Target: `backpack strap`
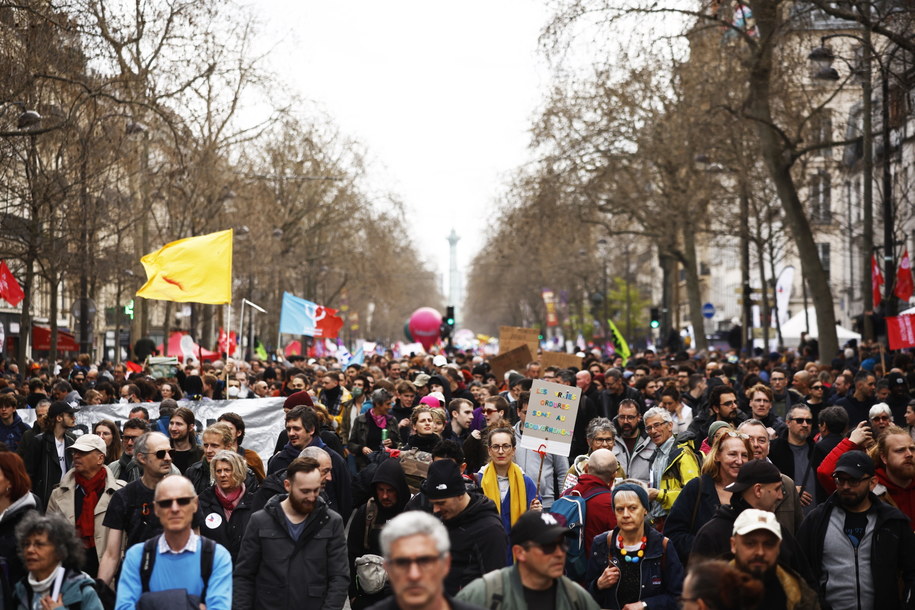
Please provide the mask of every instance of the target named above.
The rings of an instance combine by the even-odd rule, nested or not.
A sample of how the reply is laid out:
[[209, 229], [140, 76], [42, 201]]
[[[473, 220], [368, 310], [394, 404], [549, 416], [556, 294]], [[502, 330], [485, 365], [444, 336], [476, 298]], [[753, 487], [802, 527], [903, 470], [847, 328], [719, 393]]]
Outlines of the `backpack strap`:
[[378, 507], [374, 498], [369, 498], [366, 504], [364, 533], [363, 538], [363, 549], [369, 549], [369, 538], [371, 531], [374, 527], [378, 517]]
[[702, 496], [703, 482], [703, 476], [701, 473], [698, 478], [699, 480], [699, 487], [696, 498], [693, 508], [691, 517], [690, 522], [690, 526], [689, 531], [693, 532], [698, 510]]
[[667, 548], [669, 539], [667, 537], [663, 537], [662, 544], [663, 547], [661, 561], [662, 577], [663, 579], [666, 572], [667, 560]]
[[150, 591], [150, 580], [156, 558], [156, 551], [159, 539], [161, 535], [149, 539], [144, 543], [140, 566], [141, 592], [145, 593]]
[[489, 610], [498, 610], [501, 606], [503, 598], [503, 586], [501, 570], [495, 570], [483, 575], [483, 580], [485, 588], [485, 607]]
[[609, 489], [600, 489], [588, 495], [583, 497], [586, 502], [599, 495], [610, 493], [613, 491]]
[[216, 542], [201, 535], [200, 540], [202, 544], [201, 561], [201, 576], [203, 583], [203, 588], [200, 597], [200, 601], [205, 604], [209, 580], [213, 569], [216, 546]]

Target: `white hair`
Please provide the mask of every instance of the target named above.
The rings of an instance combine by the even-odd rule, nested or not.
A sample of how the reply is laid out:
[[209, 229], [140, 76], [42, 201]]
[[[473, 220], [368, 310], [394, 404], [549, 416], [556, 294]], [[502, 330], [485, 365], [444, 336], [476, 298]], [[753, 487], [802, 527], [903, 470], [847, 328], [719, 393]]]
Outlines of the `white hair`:
[[890, 420], [893, 421], [893, 418], [891, 410], [887, 403], [877, 403], [870, 408], [868, 415], [868, 420], [872, 419], [876, 416], [882, 414], [886, 414], [890, 416]]
[[650, 417], [660, 417], [663, 421], [668, 423], [672, 423], [672, 416], [666, 408], [660, 407], [654, 407], [645, 412], [643, 417], [643, 421], [647, 421]]
[[380, 536], [380, 544], [384, 558], [389, 558], [392, 544], [402, 538], [417, 535], [425, 535], [433, 538], [437, 549], [440, 554], [444, 554], [450, 552], [450, 541], [448, 531], [439, 519], [424, 511], [408, 511], [393, 518], [385, 524]]

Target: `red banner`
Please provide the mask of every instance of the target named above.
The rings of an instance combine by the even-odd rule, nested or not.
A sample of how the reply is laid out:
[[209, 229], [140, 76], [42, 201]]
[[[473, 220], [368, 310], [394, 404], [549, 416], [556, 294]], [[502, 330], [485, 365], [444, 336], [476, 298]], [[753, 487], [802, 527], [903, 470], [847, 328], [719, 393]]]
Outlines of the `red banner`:
[[4, 261], [0, 261], [0, 297], [7, 301], [14, 307], [18, 305], [24, 298], [24, 292]]
[[[50, 350], [51, 340], [51, 331], [49, 327], [34, 325], [32, 328], [32, 348], [36, 350], [46, 351]], [[79, 352], [79, 346], [73, 335], [59, 329], [57, 336], [57, 350], [60, 352]]]
[[889, 347], [893, 350], [915, 347], [915, 315], [901, 315], [903, 316], [887, 317], [886, 319]]
[[913, 293], [913, 278], [912, 274], [911, 263], [907, 249], [905, 249], [902, 257], [897, 268], [897, 275], [895, 288], [894, 292], [897, 297], [902, 300], [908, 302]]

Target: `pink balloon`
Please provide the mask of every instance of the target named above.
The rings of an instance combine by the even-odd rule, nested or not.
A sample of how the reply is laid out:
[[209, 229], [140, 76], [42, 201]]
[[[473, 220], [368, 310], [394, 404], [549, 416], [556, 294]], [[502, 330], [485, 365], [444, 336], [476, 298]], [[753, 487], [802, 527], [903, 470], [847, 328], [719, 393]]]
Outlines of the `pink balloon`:
[[418, 342], [427, 350], [439, 340], [440, 336], [440, 328], [442, 321], [442, 315], [436, 310], [429, 307], [424, 307], [416, 310], [411, 316], [409, 320], [409, 330], [414, 340]]

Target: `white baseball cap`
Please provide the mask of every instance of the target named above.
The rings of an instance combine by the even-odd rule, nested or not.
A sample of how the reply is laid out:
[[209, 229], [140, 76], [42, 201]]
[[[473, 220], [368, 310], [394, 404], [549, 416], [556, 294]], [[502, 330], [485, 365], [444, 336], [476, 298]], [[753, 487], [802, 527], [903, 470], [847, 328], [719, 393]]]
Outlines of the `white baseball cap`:
[[758, 530], [765, 530], [771, 532], [780, 540], [782, 540], [781, 528], [779, 523], [776, 518], [774, 513], [757, 509], [745, 509], [737, 518], [734, 523], [733, 531], [733, 535], [745, 535]]
[[88, 453], [94, 450], [100, 451], [103, 455], [107, 453], [107, 446], [104, 440], [99, 436], [95, 434], [84, 434], [77, 438], [75, 442], [67, 450], [75, 450]]

